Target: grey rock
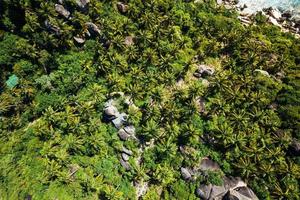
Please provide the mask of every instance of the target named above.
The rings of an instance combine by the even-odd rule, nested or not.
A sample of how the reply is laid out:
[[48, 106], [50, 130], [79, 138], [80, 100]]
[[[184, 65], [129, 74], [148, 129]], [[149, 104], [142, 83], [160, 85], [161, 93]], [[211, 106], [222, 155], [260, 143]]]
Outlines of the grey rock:
[[76, 0], [76, 4], [82, 9], [86, 9], [90, 1], [91, 0]]
[[239, 198], [241, 197], [238, 197], [230, 192], [229, 190], [224, 197], [223, 196], [222, 200], [241, 200]]
[[134, 40], [132, 39], [135, 39], [131, 36], [129, 36], [125, 37], [124, 45], [125, 44], [127, 46], [132, 46], [134, 44]]
[[255, 69], [254, 72], [259, 73], [265, 76], [270, 77], [270, 75], [267, 71], [258, 69]]
[[128, 115], [124, 113], [120, 113], [122, 114], [117, 114], [115, 119], [112, 120], [112, 122], [116, 128], [120, 129], [125, 123], [127, 121]]
[[245, 197], [249, 198], [251, 200], [259, 200], [257, 196], [255, 194], [250, 188], [246, 187], [239, 187], [241, 188], [236, 188], [235, 191], [237, 191], [239, 194], [244, 196]]
[[127, 171], [131, 169], [131, 168], [130, 164], [126, 161], [125, 161], [122, 159], [120, 159], [120, 163]]
[[219, 165], [215, 162], [207, 158], [206, 158], [202, 159], [202, 160], [200, 164], [199, 169], [203, 171], [208, 171], [206, 170], [215, 171], [220, 170], [220, 169]]
[[281, 79], [285, 78], [285, 73], [283, 72], [277, 72], [276, 74], [276, 78]]
[[85, 24], [89, 32], [88, 34], [90, 37], [90, 34], [95, 34], [98, 35], [96, 34], [100, 35], [101, 33], [101, 32], [98, 26], [95, 24], [91, 22], [89, 22], [85, 23]]
[[78, 44], [82, 44], [86, 41], [84, 40], [86, 39], [78, 37], [74, 36], [73, 38]]
[[114, 101], [115, 100], [111, 99], [107, 101], [104, 105], [105, 109], [106, 108], [110, 106], [113, 105]]
[[124, 153], [121, 154], [123, 160], [126, 161], [130, 160], [129, 159], [129, 155]]
[[[197, 103], [198, 110], [200, 113], [204, 113], [206, 111], [205, 106], [205, 102], [203, 98], [199, 97], [196, 99], [196, 105]], [[206, 80], [205, 78], [204, 80]]]
[[224, 180], [224, 187], [229, 190], [230, 189], [234, 189], [242, 187], [247, 187], [247, 184], [246, 183], [242, 181], [240, 177], [225, 177]]
[[128, 11], [128, 5], [125, 4], [121, 2], [118, 2], [117, 5], [117, 7], [119, 11], [120, 12], [124, 14], [125, 13]]
[[127, 140], [131, 137], [124, 129], [120, 129], [118, 132], [118, 134], [121, 140], [127, 141], [125, 140]]
[[217, 4], [220, 5], [223, 3], [223, 0], [217, 0]]
[[201, 185], [199, 186], [201, 187], [197, 188], [196, 193], [201, 199], [205, 199], [206, 200], [210, 198], [211, 191], [212, 189], [212, 185], [210, 184], [208, 185]]
[[62, 16], [68, 19], [70, 15], [70, 12], [64, 8], [65, 7], [59, 4], [55, 4], [55, 8], [56, 12], [57, 12]]
[[114, 106], [112, 105], [110, 106], [105, 108], [104, 110], [105, 114], [109, 117], [115, 117], [119, 115], [118, 109]]
[[219, 186], [213, 185], [212, 188], [210, 196], [211, 199], [221, 199], [227, 192], [227, 191], [224, 186]]
[[279, 20], [282, 16], [281, 12], [276, 8], [271, 7], [263, 10], [269, 15], [273, 17], [274, 19]]
[[182, 167], [180, 168], [182, 169], [180, 169], [182, 177], [186, 180], [191, 180], [192, 179], [192, 175], [189, 170], [189, 169]]
[[258, 200], [257, 196], [252, 192], [252, 190], [246, 187], [244, 187], [238, 190], [229, 190], [225, 196], [224, 196], [223, 200]]
[[122, 148], [122, 152], [130, 156], [134, 155], [132, 154], [134, 153], [130, 150], [124, 147]]
[[129, 126], [124, 127], [124, 129], [128, 134], [133, 136], [134, 134], [135, 136], [135, 127], [131, 125]]
[[268, 19], [268, 22], [276, 26], [280, 26], [280, 25], [277, 20], [273, 17], [270, 16]]
[[196, 78], [200, 78], [213, 75], [215, 71], [212, 67], [205, 65], [198, 65], [198, 69], [195, 71], [194, 75]]

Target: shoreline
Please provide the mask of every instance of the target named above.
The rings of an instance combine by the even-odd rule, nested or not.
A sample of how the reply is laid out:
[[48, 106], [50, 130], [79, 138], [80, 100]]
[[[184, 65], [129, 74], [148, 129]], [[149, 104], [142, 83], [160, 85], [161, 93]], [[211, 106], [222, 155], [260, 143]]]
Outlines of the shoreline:
[[239, 17], [238, 18], [244, 25], [248, 26], [254, 24], [254, 20], [252, 19], [259, 13], [260, 13], [267, 18], [267, 22], [281, 28], [282, 31], [286, 33], [287, 32], [293, 34], [296, 38], [300, 38], [300, 17], [299, 15], [295, 15], [292, 10], [280, 11], [279, 9], [274, 7], [264, 8], [263, 7], [261, 11], [256, 11], [252, 13], [249, 12], [245, 12], [245, 9], [248, 8], [247, 4], [241, 5], [239, 4], [238, 0], [217, 0], [217, 4], [220, 6], [224, 6], [227, 9], [231, 9], [235, 10], [239, 13]]

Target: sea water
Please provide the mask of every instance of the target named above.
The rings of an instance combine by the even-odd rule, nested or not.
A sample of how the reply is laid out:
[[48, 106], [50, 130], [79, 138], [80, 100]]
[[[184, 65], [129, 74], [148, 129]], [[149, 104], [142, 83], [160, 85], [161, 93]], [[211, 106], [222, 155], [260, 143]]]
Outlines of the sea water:
[[246, 12], [251, 13], [255, 12], [260, 11], [264, 8], [275, 7], [281, 10], [281, 11], [290, 10], [295, 12], [296, 13], [300, 13], [300, 0], [239, 0], [239, 4], [242, 5], [246, 4], [247, 6], [247, 8], [245, 10]]

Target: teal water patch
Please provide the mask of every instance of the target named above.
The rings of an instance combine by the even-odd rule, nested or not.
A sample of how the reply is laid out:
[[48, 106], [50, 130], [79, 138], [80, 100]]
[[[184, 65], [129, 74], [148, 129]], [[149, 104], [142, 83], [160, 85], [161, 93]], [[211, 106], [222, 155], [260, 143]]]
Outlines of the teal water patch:
[[248, 6], [247, 11], [247, 12], [252, 13], [259, 11], [260, 11], [264, 8], [274, 7], [278, 8], [282, 10], [293, 10], [297, 12], [300, 12], [300, 0], [239, 0], [239, 4], [242, 5], [246, 4]]
[[11, 75], [13, 76], [10, 76], [8, 80], [7, 79], [6, 84], [9, 89], [13, 89], [18, 83], [19, 82], [19, 78], [15, 75]]

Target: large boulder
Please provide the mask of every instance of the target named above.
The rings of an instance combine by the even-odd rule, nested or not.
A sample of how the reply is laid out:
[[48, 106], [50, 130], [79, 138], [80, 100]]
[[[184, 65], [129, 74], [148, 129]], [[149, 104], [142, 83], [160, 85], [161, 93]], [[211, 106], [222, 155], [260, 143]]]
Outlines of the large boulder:
[[118, 115], [119, 117], [119, 113], [118, 110], [115, 106], [111, 105], [109, 106], [104, 109], [105, 116], [106, 115], [109, 119], [116, 118]]
[[203, 199], [208, 200], [210, 197], [211, 192], [212, 188], [212, 184], [208, 184], [210, 185], [199, 185], [201, 186], [197, 188], [196, 193], [201, 199]]
[[70, 16], [70, 12], [64, 8], [64, 6], [59, 4], [55, 4], [55, 8], [56, 12], [57, 12], [62, 16], [68, 19]]
[[264, 12], [265, 12], [272, 17], [277, 20], [279, 20], [282, 16], [281, 12], [276, 8], [272, 7], [269, 8], [265, 9], [264, 8]]
[[282, 27], [281, 26], [278, 22], [278, 20], [273, 17], [270, 16], [268, 19], [268, 22], [276, 26]]
[[131, 125], [124, 127], [124, 130], [130, 135], [134, 136], [135, 134], [135, 127]]
[[192, 174], [190, 170], [190, 169], [182, 167], [180, 168], [182, 169], [180, 169], [182, 177], [186, 180], [191, 180], [192, 178]]
[[232, 177], [225, 177], [222, 185], [219, 186], [210, 184], [206, 185], [201, 185], [197, 188], [196, 193], [201, 199], [208, 200], [258, 200], [257, 196], [254, 193], [251, 189], [247, 187], [246, 183], [241, 180], [240, 178]]
[[212, 188], [210, 195], [210, 199], [222, 199], [222, 198], [227, 192], [227, 190], [223, 185], [219, 186], [213, 185]]
[[119, 135], [120, 139], [125, 141], [129, 139], [129, 138], [132, 136], [128, 134], [124, 129], [120, 129], [118, 132], [118, 137]]
[[122, 152], [130, 156], [134, 155], [132, 154], [134, 153], [130, 150], [124, 147], [122, 148]]
[[112, 122], [116, 128], [120, 129], [127, 121], [128, 115], [124, 113], [120, 113], [122, 114], [116, 115], [116, 118], [112, 120]]
[[246, 183], [242, 181], [240, 177], [225, 177], [224, 180], [224, 187], [229, 190], [230, 189], [234, 189], [242, 187], [247, 187], [247, 184]]
[[254, 194], [252, 190], [247, 187], [240, 187], [242, 188], [238, 188], [238, 190], [234, 190], [230, 189], [223, 198], [223, 200], [258, 200], [258, 197]]
[[126, 169], [124, 170], [128, 170], [127, 171], [131, 169], [131, 168], [130, 164], [126, 161], [125, 161], [122, 159], [120, 159], [120, 164]]
[[129, 159], [129, 155], [125, 153], [122, 153], [121, 156], [124, 161], [128, 161]]

